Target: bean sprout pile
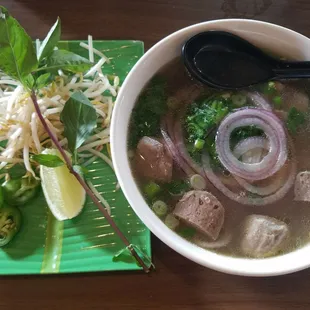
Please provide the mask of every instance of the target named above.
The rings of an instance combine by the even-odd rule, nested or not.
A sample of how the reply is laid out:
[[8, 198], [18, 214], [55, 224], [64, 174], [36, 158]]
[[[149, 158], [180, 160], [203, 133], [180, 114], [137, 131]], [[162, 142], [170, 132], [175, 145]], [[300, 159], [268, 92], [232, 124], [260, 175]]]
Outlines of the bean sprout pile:
[[[39, 90], [38, 97], [38, 102], [42, 113], [51, 130], [57, 138], [61, 146], [66, 149], [67, 141], [63, 134], [64, 127], [60, 119], [60, 114], [66, 102], [74, 91], [81, 90], [92, 103], [97, 113], [97, 127], [91, 137], [87, 139], [78, 150], [79, 163], [87, 166], [99, 157], [114, 169], [111, 160], [101, 152], [104, 146], [109, 146], [110, 138], [110, 123], [114, 102], [119, 86], [119, 76], [109, 76], [103, 73], [102, 69], [105, 63], [109, 63], [109, 59], [93, 46], [92, 36], [88, 36], [88, 44], [81, 42], [80, 46], [88, 50], [90, 62], [95, 62], [95, 55], [100, 58], [89, 71], [84, 74], [80, 73], [72, 76], [67, 75], [60, 69], [53, 82]], [[38, 164], [31, 160], [31, 155], [40, 154], [44, 148], [52, 147], [52, 143], [47, 133], [44, 129], [35, 111], [33, 103], [29, 94], [19, 82], [0, 72], [0, 140], [1, 144], [0, 153], [0, 169], [20, 163], [24, 165], [29, 176], [38, 177], [34, 170], [37, 168]], [[36, 45], [37, 52], [40, 47], [40, 43], [37, 39]]]

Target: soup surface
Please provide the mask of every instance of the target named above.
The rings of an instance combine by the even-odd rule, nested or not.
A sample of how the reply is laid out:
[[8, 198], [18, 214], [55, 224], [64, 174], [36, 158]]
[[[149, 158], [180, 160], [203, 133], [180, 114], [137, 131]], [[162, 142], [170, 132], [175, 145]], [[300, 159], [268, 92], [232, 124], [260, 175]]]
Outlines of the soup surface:
[[128, 154], [135, 179], [149, 206], [166, 225], [185, 238], [201, 247], [231, 256], [263, 258], [291, 251], [307, 243], [310, 238], [310, 181], [309, 104], [309, 81], [285, 82], [271, 82], [245, 90], [232, 92], [215, 90], [199, 84], [188, 75], [180, 59], [176, 59], [161, 70], [148, 84], [140, 95], [132, 114], [128, 140]]

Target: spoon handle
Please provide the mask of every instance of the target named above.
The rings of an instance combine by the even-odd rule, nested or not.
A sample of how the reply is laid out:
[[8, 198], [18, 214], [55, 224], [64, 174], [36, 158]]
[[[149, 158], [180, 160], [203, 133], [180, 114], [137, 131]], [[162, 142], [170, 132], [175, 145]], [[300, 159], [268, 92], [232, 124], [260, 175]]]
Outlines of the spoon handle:
[[310, 61], [305, 61], [301, 62], [295, 61], [281, 61], [277, 67], [273, 69], [274, 75], [275, 73], [275, 79], [286, 79], [305, 78], [310, 78]]

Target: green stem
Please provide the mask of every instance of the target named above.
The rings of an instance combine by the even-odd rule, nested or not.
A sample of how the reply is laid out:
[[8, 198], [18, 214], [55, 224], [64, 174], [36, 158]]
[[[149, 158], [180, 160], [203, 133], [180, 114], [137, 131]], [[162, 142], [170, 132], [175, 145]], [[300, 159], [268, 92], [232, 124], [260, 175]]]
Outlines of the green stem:
[[63, 148], [62, 148], [54, 134], [52, 133], [43, 116], [40, 110], [37, 100], [36, 95], [34, 89], [31, 93], [31, 97], [37, 114], [45, 130], [48, 134], [54, 144], [59, 151], [63, 158], [71, 174], [73, 174], [78, 181], [84, 189], [87, 194], [102, 213], [112, 228], [122, 241], [126, 247], [128, 247], [131, 253], [146, 273], [150, 271], [151, 266], [147, 266], [144, 262], [140, 257], [134, 248], [130, 247], [131, 243], [129, 241], [118, 227], [112, 218], [108, 213], [106, 209], [97, 198], [88, 186], [82, 177], [74, 170], [70, 159], [67, 155]]

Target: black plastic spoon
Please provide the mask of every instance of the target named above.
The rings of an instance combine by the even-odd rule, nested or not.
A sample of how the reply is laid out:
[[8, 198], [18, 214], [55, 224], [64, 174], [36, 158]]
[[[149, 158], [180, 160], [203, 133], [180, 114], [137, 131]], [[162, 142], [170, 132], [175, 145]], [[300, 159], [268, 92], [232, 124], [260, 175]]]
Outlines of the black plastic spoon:
[[310, 61], [283, 61], [272, 57], [247, 41], [237, 36], [227, 32], [221, 31], [208, 31], [196, 35], [188, 40], [184, 45], [182, 49], [182, 56], [186, 67], [191, 74], [197, 79], [203, 83], [216, 88], [229, 89], [237, 89], [272, 80], [310, 78]]

